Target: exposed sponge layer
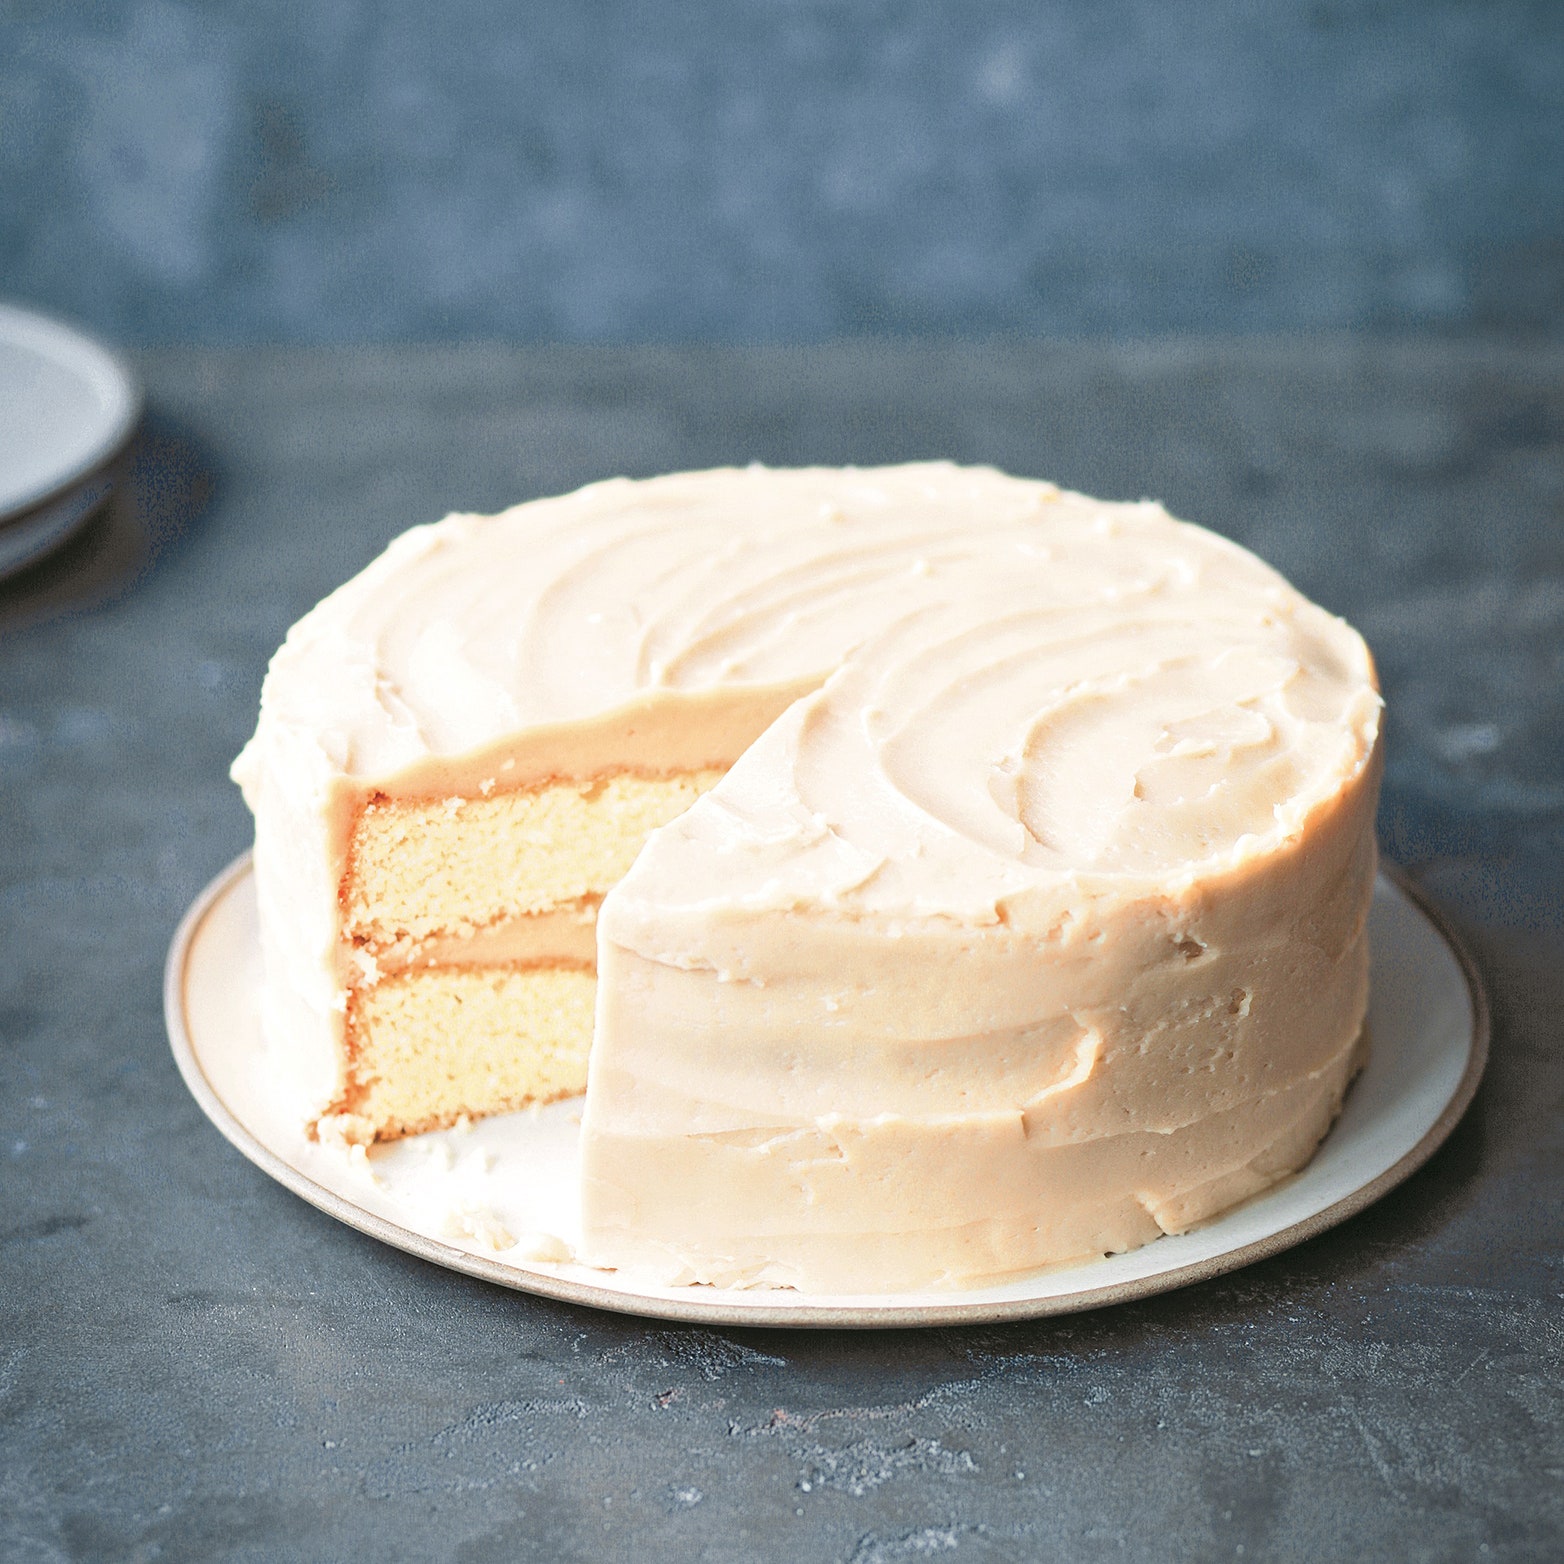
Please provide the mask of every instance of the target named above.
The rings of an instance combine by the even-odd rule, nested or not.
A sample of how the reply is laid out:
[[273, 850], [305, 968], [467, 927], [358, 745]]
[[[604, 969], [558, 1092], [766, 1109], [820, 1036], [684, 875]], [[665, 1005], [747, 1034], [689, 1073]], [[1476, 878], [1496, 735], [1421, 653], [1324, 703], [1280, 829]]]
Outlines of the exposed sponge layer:
[[596, 980], [588, 970], [552, 967], [520, 969], [446, 969], [394, 977], [361, 992], [353, 1002], [353, 1086], [341, 1109], [370, 1123], [380, 1138], [390, 1138], [448, 1125], [460, 1116], [496, 1113], [584, 1091], [592, 1030]]
[[563, 781], [530, 791], [433, 801], [380, 799], [365, 806], [354, 829], [346, 884], [345, 935], [354, 942], [371, 945], [440, 934], [466, 934], [494, 923], [601, 896], [625, 874], [650, 832], [680, 815], [724, 774], [719, 768], [666, 777], [646, 777], [623, 773], [602, 779]]
[[660, 777], [624, 773], [477, 798], [373, 800], [356, 821], [344, 890], [343, 975], [352, 993], [346, 1020], [344, 1088], [330, 1113], [352, 1118], [355, 1134], [388, 1139], [584, 1091], [594, 1012], [595, 918], [600, 897], [622, 877], [654, 829], [680, 815], [724, 773], [717, 768]]

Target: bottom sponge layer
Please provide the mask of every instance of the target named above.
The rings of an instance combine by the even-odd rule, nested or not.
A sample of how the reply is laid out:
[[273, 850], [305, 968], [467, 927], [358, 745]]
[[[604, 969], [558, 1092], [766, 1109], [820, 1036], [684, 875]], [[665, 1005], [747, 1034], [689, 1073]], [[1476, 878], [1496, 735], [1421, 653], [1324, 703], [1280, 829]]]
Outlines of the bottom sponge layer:
[[376, 1138], [388, 1139], [448, 1126], [461, 1116], [498, 1113], [584, 1091], [592, 1037], [596, 980], [589, 970], [560, 966], [521, 968], [450, 968], [392, 978], [361, 993], [355, 1004], [352, 1031], [355, 1047], [346, 1112], [372, 1127]]

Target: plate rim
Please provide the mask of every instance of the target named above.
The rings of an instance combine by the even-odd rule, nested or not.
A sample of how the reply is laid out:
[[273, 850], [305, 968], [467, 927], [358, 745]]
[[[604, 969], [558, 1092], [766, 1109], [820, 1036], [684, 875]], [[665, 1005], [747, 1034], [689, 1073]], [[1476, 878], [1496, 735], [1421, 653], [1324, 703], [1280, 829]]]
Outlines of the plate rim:
[[0, 333], [75, 371], [82, 371], [111, 392], [110, 410], [100, 434], [71, 468], [0, 501], [0, 528], [26, 522], [31, 514], [53, 505], [104, 473], [126, 449], [144, 412], [145, 390], [128, 361], [95, 337], [49, 312], [0, 298]]
[[1476, 961], [1444, 913], [1403, 869], [1382, 859], [1378, 870], [1428, 921], [1457, 962], [1473, 1013], [1466, 1064], [1454, 1091], [1425, 1135], [1390, 1167], [1326, 1207], [1263, 1238], [1168, 1271], [1060, 1295], [999, 1301], [940, 1304], [791, 1305], [778, 1309], [726, 1303], [709, 1296], [676, 1299], [626, 1292], [519, 1268], [442, 1243], [367, 1210], [302, 1173], [262, 1143], [224, 1104], [200, 1066], [185, 1020], [185, 983], [189, 958], [203, 922], [220, 899], [251, 870], [252, 850], [245, 850], [215, 875], [190, 904], [175, 930], [165, 962], [163, 992], [165, 1020], [172, 1053], [182, 1079], [206, 1117], [243, 1156], [291, 1192], [348, 1227], [430, 1263], [515, 1291], [629, 1316], [728, 1328], [781, 1329], [896, 1329], [1006, 1323], [1075, 1313], [1149, 1297], [1215, 1278], [1297, 1246], [1349, 1220], [1418, 1171], [1445, 1142], [1474, 1099], [1488, 1061], [1491, 1036], [1491, 1010]]

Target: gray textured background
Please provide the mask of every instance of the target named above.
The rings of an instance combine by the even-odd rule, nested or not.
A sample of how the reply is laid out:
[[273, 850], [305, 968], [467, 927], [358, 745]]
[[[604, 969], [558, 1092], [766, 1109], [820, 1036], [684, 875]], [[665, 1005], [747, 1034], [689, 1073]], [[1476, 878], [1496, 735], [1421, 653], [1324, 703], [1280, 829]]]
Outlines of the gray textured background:
[[1520, 0], [976, 0], [963, 4], [693, 0], [666, 6], [575, 0], [383, 0], [12, 0], [0, 9], [0, 291], [57, 308], [128, 341], [330, 341], [497, 337], [525, 340], [812, 340], [869, 333], [1129, 335], [1267, 329], [1559, 329], [1564, 320], [1564, 5]]
[[[0, 591], [0, 1474], [0, 1560], [280, 1564], [341, 1560], [873, 1564], [1233, 1560], [1556, 1564], [1564, 1555], [1564, 907], [1564, 346], [1315, 341], [1117, 346], [893, 345], [763, 349], [187, 348], [138, 355], [157, 410], [120, 501], [66, 552]], [[507, 1293], [423, 1263], [328, 1220], [249, 1166], [207, 1122], [174, 1071], [157, 1001], [160, 965], [178, 915], [209, 876], [249, 842], [250, 820], [224, 770], [253, 725], [262, 667], [290, 621], [407, 526], [452, 505], [490, 507], [602, 475], [741, 461], [895, 460], [930, 451], [1003, 464], [1112, 494], [1152, 493], [1270, 555], [1322, 602], [1361, 621], [1380, 658], [1391, 721], [1384, 840], [1473, 942], [1495, 1007], [1493, 1062], [1473, 1108], [1444, 1149], [1404, 1186], [1337, 1230], [1234, 1275], [1130, 1306], [1026, 1326], [900, 1333], [717, 1332], [636, 1321]]]

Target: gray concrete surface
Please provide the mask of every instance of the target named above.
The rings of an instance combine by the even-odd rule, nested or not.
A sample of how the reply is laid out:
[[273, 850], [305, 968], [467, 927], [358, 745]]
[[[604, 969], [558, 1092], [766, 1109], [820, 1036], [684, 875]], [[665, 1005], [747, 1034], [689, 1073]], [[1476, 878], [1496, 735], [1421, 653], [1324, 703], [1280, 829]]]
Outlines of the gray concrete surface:
[[1460, 328], [1564, 329], [1564, 9], [1549, 0], [1076, 0], [686, 0], [674, 6], [568, 0], [27, 0], [0, 7], [0, 287], [132, 342], [504, 338], [539, 341], [810, 340], [875, 333], [1138, 335], [1174, 331]]
[[[1564, 1125], [1564, 374], [1558, 346], [1317, 341], [1183, 342], [1113, 349], [852, 347], [751, 351], [442, 349], [165, 351], [143, 357], [153, 410], [128, 491], [112, 512], [58, 560], [0, 590], [0, 1551], [5, 1560], [831, 1560], [1554, 1560], [1564, 1554]], [[1391, 716], [1384, 840], [1468, 934], [1492, 992], [1496, 1022], [1491, 1073], [1468, 1119], [1428, 1167], [1368, 1212], [1306, 1246], [1221, 1280], [1129, 1307], [1029, 1326], [899, 1334], [717, 1333], [591, 1313], [493, 1289], [418, 1262], [337, 1225], [268, 1181], [210, 1128], [174, 1073], [159, 1014], [160, 963], [179, 913], [210, 875], [248, 842], [248, 818], [224, 771], [250, 729], [264, 663], [290, 621], [404, 528], [456, 507], [487, 508], [605, 475], [728, 461], [871, 461], [936, 454], [986, 460], [1119, 497], [1149, 494], [1254, 546], [1367, 632], [1380, 655]]]

